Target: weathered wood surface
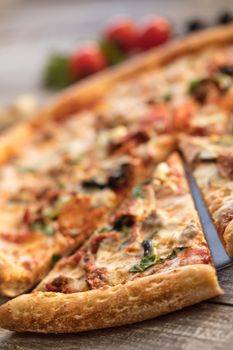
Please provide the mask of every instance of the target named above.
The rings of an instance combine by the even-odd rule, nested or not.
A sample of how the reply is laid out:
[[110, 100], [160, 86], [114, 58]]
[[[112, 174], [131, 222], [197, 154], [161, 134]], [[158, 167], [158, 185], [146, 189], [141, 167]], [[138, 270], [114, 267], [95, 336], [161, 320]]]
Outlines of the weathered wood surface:
[[[186, 19], [195, 16], [199, 16], [208, 20], [212, 20], [220, 9], [230, 7], [228, 0], [195, 0], [195, 8], [193, 2], [184, 0], [116, 0], [89, 0], [84, 1], [64, 0], [43, 0], [37, 1], [7, 0], [7, 6], [1, 6], [4, 0], [0, 0], [0, 102], [9, 101], [20, 93], [32, 92], [41, 98], [47, 98], [49, 94], [40, 88], [40, 75], [42, 65], [48, 53], [52, 48], [69, 49], [84, 38], [93, 38], [109, 19], [118, 14], [127, 14], [139, 19], [144, 14], [157, 13], [169, 16], [175, 24], [177, 31], [181, 31], [182, 25]], [[70, 350], [116, 350], [146, 350], [157, 349], [190, 350], [203, 349], [207, 350], [218, 349], [233, 349], [233, 266], [219, 272], [220, 282], [226, 294], [222, 296], [169, 315], [130, 326], [73, 335], [52, 335], [48, 336], [32, 334], [15, 334], [0, 329], [0, 350], [59, 350], [63, 349]]]
[[101, 330], [73, 335], [49, 335], [27, 334], [13, 334], [10, 332], [0, 331], [0, 336], [1, 342], [0, 349], [9, 350], [15, 349], [20, 350], [43, 350], [47, 349], [54, 350], [61, 349], [72, 350], [76, 349], [83, 350], [104, 350], [108, 349], [115, 350], [127, 350], [131, 349], [138, 350], [163, 349], [184, 350], [196, 350], [199, 346], [204, 350], [221, 349], [232, 349], [233, 339], [233, 308], [224, 305], [203, 303], [198, 305], [184, 309], [184, 310], [155, 319], [128, 326], [113, 329]]

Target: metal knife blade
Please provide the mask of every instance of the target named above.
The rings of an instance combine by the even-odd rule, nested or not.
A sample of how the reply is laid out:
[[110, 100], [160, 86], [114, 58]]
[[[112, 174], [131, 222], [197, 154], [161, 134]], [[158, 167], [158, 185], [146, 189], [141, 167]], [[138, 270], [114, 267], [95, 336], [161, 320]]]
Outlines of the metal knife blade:
[[223, 245], [213, 222], [207, 209], [199, 189], [193, 176], [190, 167], [185, 161], [184, 166], [186, 174], [193, 198], [197, 212], [198, 212], [200, 220], [205, 236], [207, 242], [212, 255], [212, 257], [215, 267], [219, 270], [233, 264], [233, 259], [228, 256]]

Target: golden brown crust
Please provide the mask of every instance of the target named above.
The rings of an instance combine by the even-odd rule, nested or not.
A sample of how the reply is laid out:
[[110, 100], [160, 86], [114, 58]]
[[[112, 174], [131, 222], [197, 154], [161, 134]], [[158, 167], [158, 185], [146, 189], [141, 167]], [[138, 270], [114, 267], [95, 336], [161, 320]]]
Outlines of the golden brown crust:
[[32, 134], [32, 125], [28, 122], [23, 122], [13, 127], [0, 138], [0, 164], [2, 164], [8, 160], [12, 155], [16, 154], [19, 149], [19, 145], [20, 146], [29, 139]]
[[135, 76], [148, 70], [158, 68], [183, 55], [189, 54], [205, 48], [218, 45], [222, 45], [233, 42], [233, 25], [228, 25], [223, 27], [218, 27], [197, 33], [181, 40], [179, 39], [161, 47], [153, 49], [146, 53], [140, 55], [114, 68], [109, 69], [103, 73], [99, 73], [92, 77], [67, 89], [63, 92], [53, 101], [35, 115], [32, 121], [23, 123], [23, 124], [14, 128], [7, 133], [0, 140], [0, 162], [2, 162], [17, 149], [17, 146], [24, 142], [33, 131], [33, 127], [40, 127], [47, 119], [59, 119], [74, 113], [83, 108], [87, 108], [95, 105], [102, 96], [111, 88], [113, 84]]
[[170, 43], [159, 48], [155, 48], [145, 53], [135, 57], [122, 64], [98, 74], [90, 78], [67, 89], [58, 96], [58, 98], [39, 113], [36, 117], [35, 121], [41, 123], [41, 119], [58, 119], [73, 113], [82, 108], [94, 106], [98, 101], [114, 84], [136, 76], [137, 74], [144, 73], [148, 70], [155, 69], [160, 67], [179, 57], [216, 45], [222, 45], [233, 42], [233, 25], [229, 25], [222, 27], [217, 27], [191, 35], [181, 40], [174, 40]]
[[10, 297], [14, 297], [27, 291], [31, 288], [35, 286], [35, 284], [41, 280], [49, 270], [51, 258], [47, 257], [34, 273], [30, 273], [21, 267], [16, 264], [12, 262], [5, 256], [0, 252], [0, 295], [2, 295]]
[[11, 153], [12, 149], [16, 149], [19, 144], [24, 142], [32, 132], [34, 127], [40, 127], [48, 119], [60, 119], [76, 112], [80, 109], [94, 106], [98, 101], [108, 90], [112, 88], [113, 84], [120, 82], [151, 69], [155, 69], [160, 67], [181, 56], [201, 50], [211, 46], [222, 45], [233, 42], [233, 25], [229, 25], [222, 27], [218, 27], [200, 32], [196, 34], [190, 35], [187, 38], [175, 40], [168, 44], [135, 57], [122, 64], [94, 76], [76, 84], [65, 90], [52, 102], [36, 114], [32, 121], [26, 122], [19, 126], [14, 127], [0, 139], [0, 162], [6, 159], [6, 154]]
[[224, 240], [227, 252], [230, 256], [233, 256], [233, 220], [231, 220], [229, 224], [227, 226], [223, 234], [223, 240]]
[[163, 314], [174, 311], [222, 293], [222, 291], [218, 284], [215, 269], [209, 265], [191, 265], [178, 268], [172, 271], [149, 276], [121, 285], [79, 293], [69, 294], [36, 292], [31, 294], [21, 296], [8, 302], [0, 307], [0, 327], [15, 331], [26, 331], [48, 333], [63, 333], [84, 331], [95, 329], [122, 325], [140, 321], [147, 319], [156, 317]]

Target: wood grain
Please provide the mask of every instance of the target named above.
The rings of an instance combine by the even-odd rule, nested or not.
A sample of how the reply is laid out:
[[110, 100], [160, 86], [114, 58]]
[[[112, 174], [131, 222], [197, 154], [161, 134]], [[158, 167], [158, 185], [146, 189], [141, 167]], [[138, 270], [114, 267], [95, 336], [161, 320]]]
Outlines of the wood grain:
[[197, 349], [199, 345], [206, 350], [213, 349], [227, 349], [227, 346], [233, 342], [233, 335], [232, 331], [233, 325], [233, 308], [222, 305], [212, 305], [207, 303], [203, 303], [166, 316], [161, 317], [157, 319], [119, 328], [83, 333], [75, 335], [65, 335], [47, 336], [35, 334], [13, 334], [10, 332], [0, 332], [1, 348], [5, 350], [20, 349], [27, 350], [31, 349], [36, 350], [46, 349], [55, 350], [61, 349], [72, 350], [76, 349], [83, 350], [104, 350], [108, 349], [115, 350], [122, 350], [135, 349], [133, 350], [168, 349], [179, 350], [183, 349], [188, 350]]

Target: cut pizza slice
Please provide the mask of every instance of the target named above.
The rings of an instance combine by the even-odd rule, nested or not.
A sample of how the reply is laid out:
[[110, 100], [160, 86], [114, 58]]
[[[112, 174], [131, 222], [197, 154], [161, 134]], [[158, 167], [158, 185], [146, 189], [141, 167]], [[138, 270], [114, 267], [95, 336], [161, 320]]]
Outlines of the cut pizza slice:
[[233, 136], [227, 135], [229, 136], [214, 136], [206, 138], [195, 137], [189, 138], [185, 136], [181, 137], [180, 147], [186, 158], [192, 167], [194, 176], [201, 191], [204, 199], [221, 238], [229, 255], [233, 257]]
[[177, 154], [172, 154], [167, 161], [159, 164], [156, 168], [151, 179], [134, 186], [131, 192], [101, 229], [97, 230], [83, 246], [74, 255], [61, 259], [47, 277], [41, 282], [36, 291], [13, 299], [0, 307], [0, 326], [15, 331], [26, 331], [50, 333], [65, 332], [75, 332], [127, 324], [158, 316], [184, 307], [222, 293], [210, 255], [186, 181], [181, 160]]
[[[50, 131], [50, 124], [33, 136], [34, 141], [28, 149], [22, 149], [18, 156], [1, 167], [0, 184], [2, 195], [0, 202], [1, 213], [0, 234], [0, 282], [0, 293], [9, 296], [15, 296], [32, 288], [50, 269], [55, 256], [63, 256], [77, 248], [106, 218], [119, 204], [137, 180], [149, 172], [153, 164], [164, 159], [174, 147], [174, 137], [167, 135], [158, 136], [153, 133], [143, 142], [130, 144], [130, 152], [123, 151], [119, 153], [109, 152], [109, 145], [112, 141], [111, 134], [117, 135], [111, 129], [99, 132], [97, 145], [89, 150], [91, 146], [89, 141], [87, 152], [80, 152], [80, 146], [83, 142], [83, 138], [73, 137], [68, 141], [69, 130], [74, 126], [74, 122], [67, 120], [60, 132]], [[60, 142], [64, 138], [64, 145]], [[80, 119], [81, 126], [83, 121]]]

